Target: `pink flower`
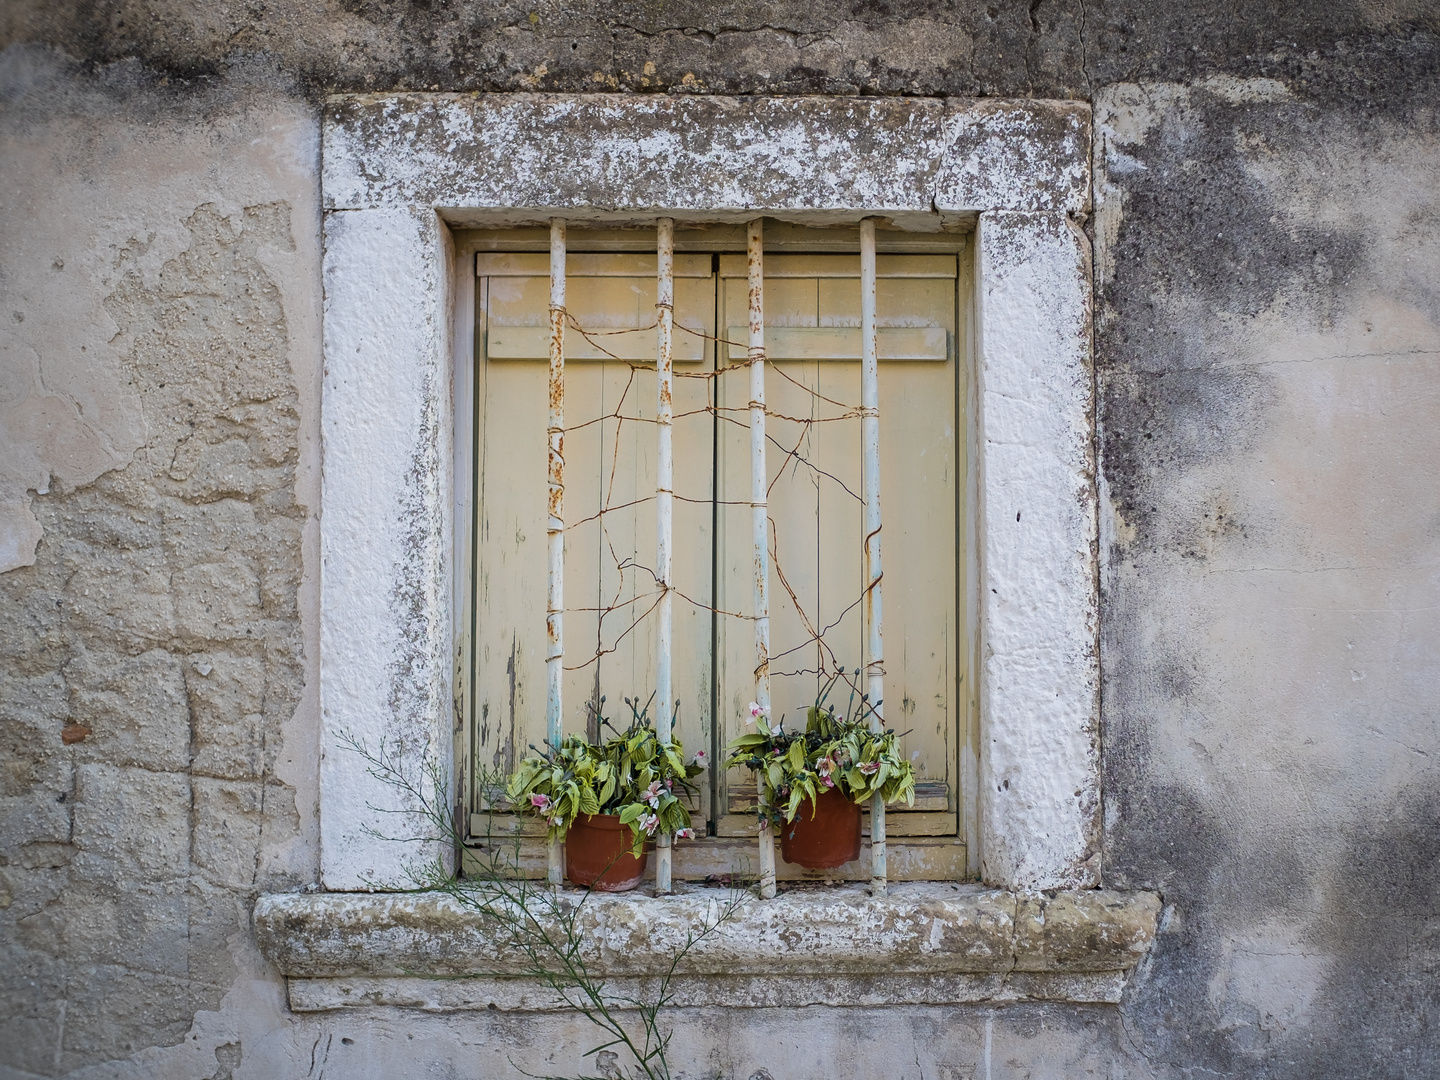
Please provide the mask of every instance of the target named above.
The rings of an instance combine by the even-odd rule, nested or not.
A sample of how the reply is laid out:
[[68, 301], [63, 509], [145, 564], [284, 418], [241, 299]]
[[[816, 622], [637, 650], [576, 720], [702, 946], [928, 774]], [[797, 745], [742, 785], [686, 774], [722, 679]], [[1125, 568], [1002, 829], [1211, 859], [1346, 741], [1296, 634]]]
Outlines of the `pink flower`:
[[662, 786], [660, 781], [656, 780], [650, 785], [642, 796], [640, 800], [647, 803], [653, 808], [657, 808]]
[[878, 762], [866, 762], [859, 765], [860, 770], [865, 776], [873, 775], [879, 771], [880, 765]]
[[648, 835], [653, 835], [655, 830], [658, 825], [658, 816], [652, 813], [643, 815], [638, 822], [642, 830]]
[[703, 769], [707, 767], [708, 761], [706, 753], [702, 750], [696, 752], [692, 763]]
[[763, 716], [768, 718], [770, 714], [770, 706], [762, 706], [753, 701], [748, 705], [749, 717], [747, 721], [747, 726], [753, 725], [758, 718]]
[[682, 828], [675, 833], [676, 838], [685, 839], [694, 839], [695, 835], [695, 830], [692, 828]]
[[530, 796], [532, 807], [542, 814], [548, 811], [551, 805], [551, 799], [543, 794], [535, 793]]
[[667, 792], [668, 791], [673, 789], [673, 783], [672, 779], [668, 778], [664, 781]]
[[823, 775], [821, 779], [826, 788], [833, 788], [835, 784], [834, 780], [828, 775]]

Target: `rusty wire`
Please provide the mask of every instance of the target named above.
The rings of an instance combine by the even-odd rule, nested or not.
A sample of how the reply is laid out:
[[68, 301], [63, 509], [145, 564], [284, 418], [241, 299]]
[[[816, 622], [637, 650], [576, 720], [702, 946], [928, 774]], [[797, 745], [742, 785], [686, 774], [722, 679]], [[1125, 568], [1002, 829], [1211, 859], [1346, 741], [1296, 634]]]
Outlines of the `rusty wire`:
[[[616, 404], [606, 412], [565, 428], [568, 435], [611, 421], [616, 422], [604, 495], [599, 511], [570, 523], [570, 528], [598, 521], [618, 581], [609, 602], [590, 607], [566, 607], [569, 611], [598, 614], [595, 652], [582, 662], [564, 667], [566, 671], [582, 670], [615, 652], [658, 606], [660, 594], [658, 575], [633, 557], [621, 557], [605, 524], [605, 516], [655, 501], [654, 493], [619, 503], [613, 503], [624, 424], [655, 424], [654, 419], [624, 412], [637, 374], [653, 370], [653, 365], [626, 360], [595, 339], [654, 330], [657, 323], [615, 330], [588, 330], [567, 312], [567, 325], [613, 363], [623, 365], [629, 372]], [[806, 639], [775, 654], [774, 660], [816, 647], [818, 667], [772, 672], [775, 677], [795, 677], [813, 674], [819, 677], [839, 676], [840, 681], [863, 693], [855, 678], [840, 663], [825, 637], [863, 603], [865, 589], [829, 623], [820, 627], [808, 612], [788, 580], [780, 554], [778, 527], [773, 516], [768, 516], [771, 565], [805, 630]], [[782, 456], [767, 490], [772, 491], [787, 470], [802, 467], [836, 485], [859, 505], [863, 498], [835, 475], [823, 469], [801, 452], [814, 425], [856, 420], [864, 415], [861, 406], [834, 400], [799, 381], [774, 364], [770, 369], [811, 397], [841, 410], [835, 415], [798, 417], [766, 407], [766, 416], [800, 426], [799, 437], [789, 447], [767, 432], [766, 439]], [[730, 413], [748, 413], [748, 406], [718, 406], [718, 394], [711, 393], [705, 407], [674, 412], [674, 420], [707, 414], [719, 421], [746, 427], [746, 422]], [[752, 362], [748, 357], [707, 371], [674, 371], [674, 377], [713, 382], [728, 373], [748, 370]], [[607, 647], [604, 637], [605, 618], [647, 602], [651, 601]], [[725, 610], [700, 601], [672, 586], [672, 593], [694, 607], [718, 616], [754, 622], [754, 614]], [[622, 600], [629, 573], [647, 577], [658, 587]], [[687, 327], [677, 321], [674, 328], [713, 343], [716, 350], [739, 343]], [[749, 500], [696, 499], [675, 493], [675, 499], [694, 504], [749, 506]]]

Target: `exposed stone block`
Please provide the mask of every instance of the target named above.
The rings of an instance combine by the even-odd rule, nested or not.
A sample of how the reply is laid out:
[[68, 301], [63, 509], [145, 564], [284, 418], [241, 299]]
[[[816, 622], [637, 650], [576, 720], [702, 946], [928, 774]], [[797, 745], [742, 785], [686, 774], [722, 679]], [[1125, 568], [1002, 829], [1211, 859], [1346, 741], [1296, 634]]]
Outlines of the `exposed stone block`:
[[266, 666], [261, 658], [217, 650], [197, 653], [189, 657], [184, 671], [194, 729], [194, 752], [193, 769], [198, 773], [235, 779], [260, 777], [266, 767], [267, 753], [266, 739], [267, 731], [264, 717]]
[[[191, 946], [191, 930], [188, 916], [187, 883], [182, 879], [151, 881], [134, 874], [112, 881], [84, 880], [54, 908], [56, 929], [66, 955], [92, 963], [111, 964], [181, 978], [188, 977]], [[133, 942], [146, 941], [144, 955], [135, 955]]]
[[187, 775], [87, 763], [78, 769], [74, 813], [74, 842], [80, 853], [74, 865], [78, 875], [106, 882], [167, 881], [189, 873], [191, 785]]
[[190, 720], [180, 659], [168, 651], [152, 649], [136, 657], [117, 657], [101, 652], [84, 652], [66, 671], [71, 694], [69, 720], [93, 729], [83, 740], [82, 759], [153, 770], [180, 770], [186, 768], [190, 755]]
[[170, 572], [160, 561], [159, 552], [147, 551], [140, 559], [133, 553], [90, 553], [66, 583], [65, 598], [71, 626], [76, 630], [138, 652], [169, 641], [177, 629]]
[[195, 865], [210, 883], [233, 889], [246, 889], [253, 886], [256, 875], [256, 860], [263, 823], [264, 784], [260, 782], [220, 780], [198, 777], [194, 781], [194, 814], [193, 857]]
[[259, 579], [253, 568], [241, 559], [232, 559], [222, 563], [208, 563], [185, 568], [174, 575], [173, 582], [178, 631], [196, 640], [209, 642], [242, 639], [253, 634], [260, 614]]
[[200, 988], [191, 980], [109, 965], [96, 965], [68, 984], [62, 1052], [59, 1057], [62, 1069], [74, 1068], [88, 1061], [124, 1058], [149, 1045], [176, 1043], [190, 1030], [195, 1009], [217, 1004], [223, 991], [221, 987]]

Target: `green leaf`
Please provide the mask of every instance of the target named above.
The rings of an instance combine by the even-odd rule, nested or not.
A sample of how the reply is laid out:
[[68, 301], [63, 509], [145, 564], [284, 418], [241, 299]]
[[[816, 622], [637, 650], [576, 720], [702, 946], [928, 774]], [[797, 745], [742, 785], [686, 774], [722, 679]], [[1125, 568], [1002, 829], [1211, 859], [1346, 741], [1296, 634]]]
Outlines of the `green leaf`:
[[665, 759], [672, 767], [676, 773], [684, 774], [685, 770], [685, 766], [682, 758], [676, 752], [672, 745], [665, 748]]
[[736, 748], [747, 748], [759, 746], [766, 744], [769, 740], [769, 736], [757, 732], [744, 734], [731, 743], [729, 747]]
[[785, 772], [779, 763], [772, 762], [767, 767], [765, 771], [767, 778], [772, 789], [778, 788], [783, 784], [785, 777]]
[[785, 764], [788, 769], [797, 773], [805, 767], [805, 743], [801, 740], [796, 740], [790, 747], [785, 757]]
[[581, 814], [594, 815], [600, 813], [600, 802], [593, 790], [589, 786], [578, 789], [578, 809]]

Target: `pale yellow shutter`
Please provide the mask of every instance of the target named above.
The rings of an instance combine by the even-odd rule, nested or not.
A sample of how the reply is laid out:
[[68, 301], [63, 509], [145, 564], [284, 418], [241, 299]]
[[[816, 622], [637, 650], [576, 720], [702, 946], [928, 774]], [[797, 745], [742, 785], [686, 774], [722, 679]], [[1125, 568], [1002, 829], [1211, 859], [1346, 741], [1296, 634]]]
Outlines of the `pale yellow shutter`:
[[[958, 575], [964, 550], [958, 503], [963, 465], [957, 337], [957, 258], [953, 255], [881, 255], [878, 260], [877, 305], [880, 388], [886, 686], [884, 709], [887, 725], [908, 734], [903, 743], [923, 779], [915, 815], [897, 816], [892, 833], [954, 833], [957, 743], [965, 714], [960, 682]], [[861, 470], [859, 294], [858, 255], [766, 255], [766, 344], [772, 370], [766, 382], [774, 564], [770, 585], [772, 702], [775, 716], [803, 725], [804, 709], [813, 701], [822, 667], [864, 668]], [[747, 384], [733, 379], [721, 383], [722, 415], [740, 422], [720, 425], [718, 470], [720, 500], [718, 607], [744, 611], [750, 587], [749, 509], [739, 505], [749, 487], [748, 441], [743, 419]], [[753, 684], [749, 625], [722, 619], [718, 657], [720, 722], [728, 740], [738, 733]], [[721, 258], [722, 323], [731, 342], [745, 343], [746, 288], [744, 259]], [[738, 814], [722, 824], [726, 833], [749, 829], [749, 817]], [[733, 810], [748, 801], [737, 789]]]
[[[565, 544], [565, 667], [563, 725], [567, 733], [587, 730], [586, 704], [600, 693], [608, 695], [607, 711], [621, 728], [629, 721], [622, 696], [650, 693], [654, 685], [655, 646], [652, 621], [641, 618], [654, 602], [655, 520], [655, 255], [571, 254], [568, 260], [568, 309], [574, 323], [566, 333]], [[479, 764], [502, 770], [544, 737], [545, 431], [548, 340], [548, 256], [544, 254], [481, 254], [477, 261], [483, 322], [479, 367], [474, 743]], [[710, 749], [710, 618], [713, 421], [706, 409], [708, 382], [682, 376], [712, 364], [715, 302], [711, 255], [675, 257], [676, 323], [674, 578], [683, 596], [674, 609], [674, 690], [681, 703], [677, 733], [689, 750]]]
[[[922, 779], [915, 813], [893, 816], [891, 835], [955, 835], [959, 753], [966, 720], [961, 593], [965, 470], [956, 255], [880, 255], [878, 284], [887, 725], [902, 731]], [[570, 254], [568, 304], [575, 324], [566, 335], [566, 668], [564, 695], [566, 732], [586, 730], [585, 703], [603, 691], [610, 715], [624, 719], [621, 695], [648, 694], [654, 683], [653, 601], [655, 404], [654, 255]], [[810, 638], [823, 631], [828, 662], [863, 667], [861, 487], [858, 255], [769, 255], [766, 260], [767, 386], [776, 564], [770, 580], [774, 709], [799, 723], [815, 691], [823, 649]], [[473, 744], [478, 765], [503, 771], [544, 736], [545, 446], [548, 255], [478, 255], [480, 326], [477, 377], [476, 531]], [[721, 256], [718, 283], [709, 253], [676, 255], [675, 536], [674, 680], [681, 706], [677, 733], [690, 751], [712, 748], [712, 692], [720, 747], [739, 732], [741, 712], [753, 694], [749, 516], [748, 383], [743, 367], [712, 380], [683, 377], [745, 358], [745, 257]], [[752, 833], [753, 816], [732, 812], [718, 821], [722, 834]], [[720, 808], [738, 809], [745, 796], [722, 785]], [[706, 411], [710, 394], [718, 395], [718, 414]]]

